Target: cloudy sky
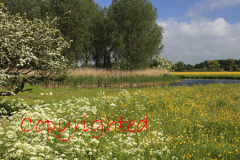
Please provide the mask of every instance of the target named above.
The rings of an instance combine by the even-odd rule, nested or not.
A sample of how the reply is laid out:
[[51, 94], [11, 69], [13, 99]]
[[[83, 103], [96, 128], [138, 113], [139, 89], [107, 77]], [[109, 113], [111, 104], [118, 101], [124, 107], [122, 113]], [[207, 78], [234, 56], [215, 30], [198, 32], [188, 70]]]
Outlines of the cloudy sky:
[[[164, 51], [160, 54], [165, 58], [168, 58], [174, 63], [182, 61], [186, 64], [194, 65], [198, 63], [203, 62], [206, 60], [211, 60], [228, 59], [226, 58], [240, 59], [240, 0], [149, 0], [158, 10], [158, 17], [156, 22], [164, 28], [165, 32], [163, 36]], [[111, 5], [112, 0], [94, 0], [102, 7]]]

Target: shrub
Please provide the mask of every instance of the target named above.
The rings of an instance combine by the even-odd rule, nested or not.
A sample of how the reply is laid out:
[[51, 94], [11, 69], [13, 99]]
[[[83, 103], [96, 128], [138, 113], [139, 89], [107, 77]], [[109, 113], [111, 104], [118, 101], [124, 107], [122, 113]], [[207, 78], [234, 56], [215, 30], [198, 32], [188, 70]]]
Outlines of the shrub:
[[173, 65], [171, 61], [167, 59], [165, 59], [160, 55], [158, 56], [154, 59], [152, 60], [151, 67], [154, 68], [162, 69], [166, 69], [170, 70], [172, 66]]
[[211, 60], [206, 63], [206, 67], [209, 69], [213, 69], [221, 67], [220, 66], [219, 62], [215, 60]]
[[172, 67], [172, 71], [177, 71], [178, 69], [177, 65], [173, 65]]
[[234, 71], [238, 71], [238, 65], [233, 65], [233, 67], [232, 67]]

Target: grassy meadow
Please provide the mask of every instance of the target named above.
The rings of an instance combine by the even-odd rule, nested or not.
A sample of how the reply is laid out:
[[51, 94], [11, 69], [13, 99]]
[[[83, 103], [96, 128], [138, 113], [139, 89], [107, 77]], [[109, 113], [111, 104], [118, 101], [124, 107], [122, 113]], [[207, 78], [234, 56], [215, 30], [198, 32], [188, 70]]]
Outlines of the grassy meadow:
[[[174, 87], [162, 87], [158, 86], [143, 88], [102, 88], [94, 87], [90, 89], [84, 88], [76, 88], [61, 86], [58, 88], [46, 88], [36, 87], [31, 91], [20, 93], [15, 96], [7, 97], [0, 97], [0, 113], [1, 117], [0, 126], [0, 159], [65, 159], [74, 160], [89, 159], [93, 160], [98, 159], [112, 159], [116, 160], [127, 159], [155, 160], [164, 159], [240, 159], [239, 151], [240, 145], [240, 97], [239, 84], [214, 84], [212, 85], [202, 85]], [[110, 128], [109, 126], [114, 120], [116, 123], [116, 132], [114, 122]], [[23, 131], [33, 129], [28, 132], [21, 131], [21, 122]], [[22, 123], [23, 119], [27, 117], [31, 119], [31, 123], [28, 118]], [[38, 128], [36, 133], [36, 126], [39, 120]], [[48, 128], [47, 120], [51, 121]], [[123, 121], [120, 126], [119, 120]]]
[[179, 78], [184, 79], [240, 79], [240, 72], [172, 72], [171, 75], [177, 75]]

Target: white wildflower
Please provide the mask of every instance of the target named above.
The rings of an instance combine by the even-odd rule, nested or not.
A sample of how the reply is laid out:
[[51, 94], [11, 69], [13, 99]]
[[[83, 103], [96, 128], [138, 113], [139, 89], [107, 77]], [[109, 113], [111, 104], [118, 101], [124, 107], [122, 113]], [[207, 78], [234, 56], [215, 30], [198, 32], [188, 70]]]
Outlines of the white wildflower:
[[114, 107], [115, 107], [117, 106], [113, 103], [109, 104]]

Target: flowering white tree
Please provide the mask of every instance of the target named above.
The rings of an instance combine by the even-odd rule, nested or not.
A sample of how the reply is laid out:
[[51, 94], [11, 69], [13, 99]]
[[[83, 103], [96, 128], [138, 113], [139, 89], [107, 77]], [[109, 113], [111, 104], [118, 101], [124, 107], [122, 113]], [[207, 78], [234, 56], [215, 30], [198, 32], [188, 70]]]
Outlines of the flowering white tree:
[[158, 56], [154, 59], [153, 60], [151, 64], [152, 67], [155, 68], [162, 69], [166, 69], [170, 70], [173, 64], [169, 59], [165, 59], [160, 55]]
[[[60, 54], [66, 51], [66, 49], [70, 47], [70, 43], [66, 42], [63, 38], [60, 32], [56, 27], [56, 17], [53, 21], [49, 22], [49, 17], [44, 21], [37, 19], [30, 21], [26, 19], [26, 13], [22, 18], [19, 14], [15, 15], [10, 15], [7, 10], [1, 2], [0, 5], [0, 87], [5, 87], [7, 91], [0, 92], [0, 96], [8, 96], [16, 94], [20, 91], [24, 93], [24, 86], [27, 82], [31, 85], [50, 80], [57, 81], [61, 81], [65, 79], [69, 71], [71, 71], [70, 67], [67, 67], [67, 60]], [[36, 72], [32, 75], [29, 75], [30, 72]]]

